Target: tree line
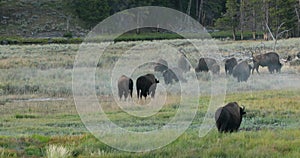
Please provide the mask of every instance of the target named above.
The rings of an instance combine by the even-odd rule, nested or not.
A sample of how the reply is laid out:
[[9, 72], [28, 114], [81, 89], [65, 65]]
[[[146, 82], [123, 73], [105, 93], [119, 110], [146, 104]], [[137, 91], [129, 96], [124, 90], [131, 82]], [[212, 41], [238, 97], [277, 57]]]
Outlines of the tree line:
[[91, 28], [107, 17], [117, 12], [134, 7], [145, 6], [161, 6], [175, 9], [189, 15], [201, 23], [204, 27], [216, 30], [231, 31], [233, 40], [237, 38], [237, 32], [239, 33], [240, 39], [244, 39], [244, 32], [252, 32], [252, 38], [256, 39], [258, 33], [262, 33], [265, 39], [284, 37], [284, 36], [293, 37], [300, 37], [300, 0], [142, 0], [144, 1], [138, 0], [70, 0], [65, 2], [68, 11], [86, 23], [84, 27]]

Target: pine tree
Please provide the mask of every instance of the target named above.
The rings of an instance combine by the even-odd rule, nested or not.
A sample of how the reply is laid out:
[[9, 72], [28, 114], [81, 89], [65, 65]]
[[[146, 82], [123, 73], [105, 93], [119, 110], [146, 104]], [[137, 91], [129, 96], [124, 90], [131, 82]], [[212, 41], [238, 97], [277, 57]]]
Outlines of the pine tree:
[[[285, 30], [291, 30], [289, 31], [290, 33], [288, 34], [292, 35], [296, 29], [297, 17], [295, 10], [295, 6], [297, 5], [298, 1], [299, 0], [275, 0], [270, 3], [271, 8], [270, 9], [270, 17], [270, 25], [271, 29], [275, 34], [276, 37], [278, 32], [279, 33]], [[280, 27], [278, 26], [283, 26], [278, 30], [276, 30]]]
[[217, 21], [217, 25], [221, 26], [225, 28], [230, 28], [232, 31], [233, 40], [236, 40], [236, 34], [237, 28], [239, 25], [239, 3], [235, 0], [227, 0], [226, 3], [226, 12], [223, 16], [223, 17], [218, 19]]

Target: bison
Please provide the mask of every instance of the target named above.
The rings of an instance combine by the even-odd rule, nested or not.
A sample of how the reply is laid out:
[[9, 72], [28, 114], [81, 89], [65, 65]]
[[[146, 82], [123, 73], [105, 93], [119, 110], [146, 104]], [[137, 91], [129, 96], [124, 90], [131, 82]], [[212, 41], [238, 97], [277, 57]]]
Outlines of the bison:
[[190, 66], [189, 62], [184, 54], [181, 54], [178, 61], [178, 68], [180, 68], [183, 72], [187, 72], [190, 71], [191, 66]]
[[154, 98], [156, 88], [156, 84], [159, 83], [159, 79], [158, 81], [153, 74], [147, 74], [142, 76], [141, 76], [137, 78], [136, 82], [136, 86], [138, 99], [141, 99], [143, 95], [144, 96], [146, 100], [147, 95], [150, 95], [151, 93], [151, 97]]
[[240, 82], [245, 81], [245, 83], [248, 79], [249, 78], [252, 67], [253, 66], [249, 65], [247, 61], [242, 61], [233, 68], [233, 74], [232, 72], [233, 77], [237, 78], [238, 82]]
[[168, 69], [168, 64], [166, 60], [160, 59], [159, 59], [154, 68], [154, 71], [157, 71], [162, 73], [166, 70]]
[[179, 80], [184, 82], [188, 82], [187, 81], [183, 76], [183, 73], [181, 69], [179, 68], [173, 68], [171, 69], [167, 69], [167, 70], [163, 72], [163, 75], [165, 83], [165, 84], [169, 85], [167, 84], [171, 84], [174, 82], [172, 81], [178, 82]]
[[216, 63], [212, 65], [211, 68], [211, 72], [214, 74], [219, 74], [220, 72], [220, 66]]
[[196, 72], [203, 72], [201, 71], [207, 72], [213, 68], [211, 67], [215, 64], [217, 64], [216, 60], [211, 58], [200, 58], [197, 66], [195, 69]]
[[235, 66], [237, 65], [237, 61], [236, 58], [233, 57], [229, 59], [226, 59], [225, 64], [225, 70], [226, 76], [227, 74], [231, 75], [234, 67]]
[[256, 70], [259, 75], [259, 70], [258, 72], [259, 66], [265, 67], [266, 66], [267, 66], [270, 73], [274, 73], [274, 70], [276, 70], [276, 72], [280, 72], [281, 70], [282, 65], [279, 60], [279, 55], [277, 53], [273, 52], [269, 52], [269, 53], [258, 55], [254, 57], [253, 58], [253, 62], [254, 66], [252, 71], [252, 75], [254, 73], [254, 69], [256, 69]]
[[126, 100], [129, 94], [130, 94], [130, 95], [132, 99], [133, 85], [133, 80], [130, 78], [124, 75], [122, 75], [118, 80], [118, 92], [120, 100], [121, 100], [123, 95], [124, 95], [124, 99]]
[[233, 102], [229, 103], [223, 107], [218, 108], [216, 112], [215, 113], [215, 117], [216, 125], [218, 129], [219, 132], [234, 132], [238, 131], [239, 128], [242, 121], [242, 117], [246, 114], [245, 109], [244, 107], [240, 107], [237, 102]]

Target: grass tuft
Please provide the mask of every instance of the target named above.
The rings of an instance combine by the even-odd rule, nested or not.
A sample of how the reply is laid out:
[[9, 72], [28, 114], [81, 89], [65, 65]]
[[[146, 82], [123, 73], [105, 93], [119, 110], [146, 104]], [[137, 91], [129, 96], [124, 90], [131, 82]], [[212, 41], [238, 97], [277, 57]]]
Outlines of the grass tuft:
[[46, 157], [49, 158], [66, 158], [71, 156], [71, 154], [70, 150], [62, 146], [58, 145], [48, 145], [50, 146], [46, 147]]

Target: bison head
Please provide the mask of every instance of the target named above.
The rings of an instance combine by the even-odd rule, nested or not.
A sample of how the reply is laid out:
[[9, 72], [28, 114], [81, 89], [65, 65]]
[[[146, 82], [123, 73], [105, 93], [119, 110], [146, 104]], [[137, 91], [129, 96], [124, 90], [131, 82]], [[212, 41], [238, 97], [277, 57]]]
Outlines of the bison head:
[[155, 78], [155, 82], [158, 83], [159, 83], [159, 80]]
[[246, 114], [245, 109], [245, 107], [243, 106], [241, 107], [240, 108], [240, 113], [242, 119], [242, 116]]

